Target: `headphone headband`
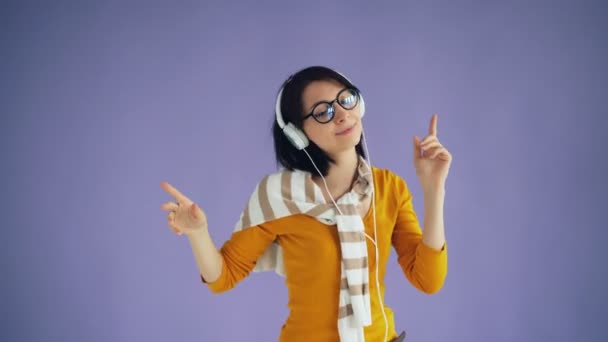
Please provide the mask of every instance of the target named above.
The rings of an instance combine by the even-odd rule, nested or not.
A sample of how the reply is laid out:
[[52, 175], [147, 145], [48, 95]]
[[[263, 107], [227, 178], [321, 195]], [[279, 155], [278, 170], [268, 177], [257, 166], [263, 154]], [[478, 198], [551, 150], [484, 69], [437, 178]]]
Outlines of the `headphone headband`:
[[[284, 87], [281, 87], [277, 96], [275, 107], [275, 109], [276, 119], [278, 124], [281, 129], [284, 129], [285, 125], [285, 123], [282, 117], [281, 109], [280, 108], [282, 96], [282, 94]], [[287, 84], [288, 82], [284, 83]], [[291, 79], [292, 78], [288, 79], [291, 80]]]

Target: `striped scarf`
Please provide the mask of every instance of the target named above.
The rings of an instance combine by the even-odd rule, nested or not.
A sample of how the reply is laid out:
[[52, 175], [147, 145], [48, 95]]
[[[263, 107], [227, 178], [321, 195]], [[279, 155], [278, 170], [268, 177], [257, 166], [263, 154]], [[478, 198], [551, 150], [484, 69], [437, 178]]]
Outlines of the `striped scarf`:
[[[341, 263], [341, 285], [339, 298], [338, 329], [341, 342], [364, 342], [363, 326], [371, 325], [371, 314], [369, 290], [368, 258], [363, 221], [357, 209], [360, 202], [373, 193], [373, 181], [370, 167], [363, 158], [359, 156], [356, 179], [351, 190], [336, 201], [341, 213], [337, 211], [331, 199], [326, 200], [320, 188], [313, 181], [310, 173], [299, 170], [283, 170], [266, 176], [258, 183], [234, 229], [235, 232], [275, 219], [295, 214], [303, 214], [308, 215], [327, 225], [337, 225], [342, 258]], [[280, 276], [285, 276], [282, 250], [278, 242], [274, 241], [257, 261], [254, 272], [274, 270]]]

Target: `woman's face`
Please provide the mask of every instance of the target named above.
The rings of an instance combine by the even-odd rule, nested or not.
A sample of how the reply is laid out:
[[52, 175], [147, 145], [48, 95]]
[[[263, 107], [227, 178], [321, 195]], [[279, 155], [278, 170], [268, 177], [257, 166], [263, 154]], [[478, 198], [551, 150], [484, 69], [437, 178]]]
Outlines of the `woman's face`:
[[[360, 100], [354, 108], [349, 110], [345, 109], [336, 102], [332, 103], [335, 111], [333, 119], [327, 123], [323, 124], [317, 121], [312, 117], [306, 118], [303, 122], [303, 129], [309, 139], [319, 146], [323, 150], [331, 156], [353, 149], [360, 141], [362, 130], [360, 116]], [[310, 83], [304, 90], [302, 99], [304, 116], [312, 112], [313, 108], [318, 102], [323, 101], [330, 102], [334, 101], [340, 92], [346, 86], [336, 81], [332, 80], [330, 81], [315, 81]]]

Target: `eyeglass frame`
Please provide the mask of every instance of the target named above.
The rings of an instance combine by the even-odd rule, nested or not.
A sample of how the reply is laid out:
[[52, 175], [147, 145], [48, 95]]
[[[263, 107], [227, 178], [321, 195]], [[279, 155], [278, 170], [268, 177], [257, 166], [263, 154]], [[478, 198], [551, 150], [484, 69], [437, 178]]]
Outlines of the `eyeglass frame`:
[[[338, 103], [343, 109], [348, 110], [353, 110], [359, 104], [360, 98], [360, 94], [358, 90], [354, 88], [350, 87], [345, 87], [339, 91], [335, 99], [330, 102], [326, 101], [320, 101], [316, 103], [311, 112], [302, 118], [302, 122], [312, 116], [315, 121], [321, 124], [326, 124], [332, 121], [335, 117], [335, 110], [334, 103]], [[324, 122], [320, 121], [315, 117], [314, 112], [317, 107], [322, 104], [327, 104], [331, 108], [333, 108], [333, 114], [330, 120]], [[349, 90], [356, 95], [356, 103], [352, 108], [348, 109], [343, 106], [339, 101], [340, 96], [345, 90]]]

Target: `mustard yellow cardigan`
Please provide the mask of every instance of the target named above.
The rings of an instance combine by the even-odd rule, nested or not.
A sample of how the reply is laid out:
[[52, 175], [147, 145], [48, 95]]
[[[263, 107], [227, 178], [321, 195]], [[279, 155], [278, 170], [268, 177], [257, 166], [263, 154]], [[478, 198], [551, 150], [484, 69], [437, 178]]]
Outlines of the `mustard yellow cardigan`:
[[[246, 277], [254, 267], [257, 259], [276, 238], [283, 250], [290, 313], [280, 331], [279, 341], [299, 342], [324, 341], [339, 341], [337, 325], [340, 281], [340, 243], [335, 226], [328, 226], [309, 216], [298, 214], [267, 222], [232, 234], [231, 238], [224, 243], [220, 250], [224, 262], [220, 277], [212, 283], [202, 280], [214, 294], [229, 290]], [[367, 239], [370, 293], [373, 324], [364, 328], [366, 341], [381, 341], [384, 336], [385, 324], [378, 297], [375, 273], [378, 264], [381, 294], [384, 302], [384, 277], [391, 246], [396, 250], [398, 262], [407, 280], [417, 289], [428, 294], [438, 292], [443, 285], [447, 272], [447, 243], [438, 251], [422, 243], [422, 233], [418, 219], [413, 207], [412, 196], [405, 181], [391, 170], [373, 167], [376, 196], [376, 219], [380, 262], [376, 262], [375, 246]], [[364, 218], [365, 230], [368, 235], [374, 237], [373, 211], [371, 207]], [[389, 324], [389, 340], [397, 337], [392, 310], [384, 305]]]

